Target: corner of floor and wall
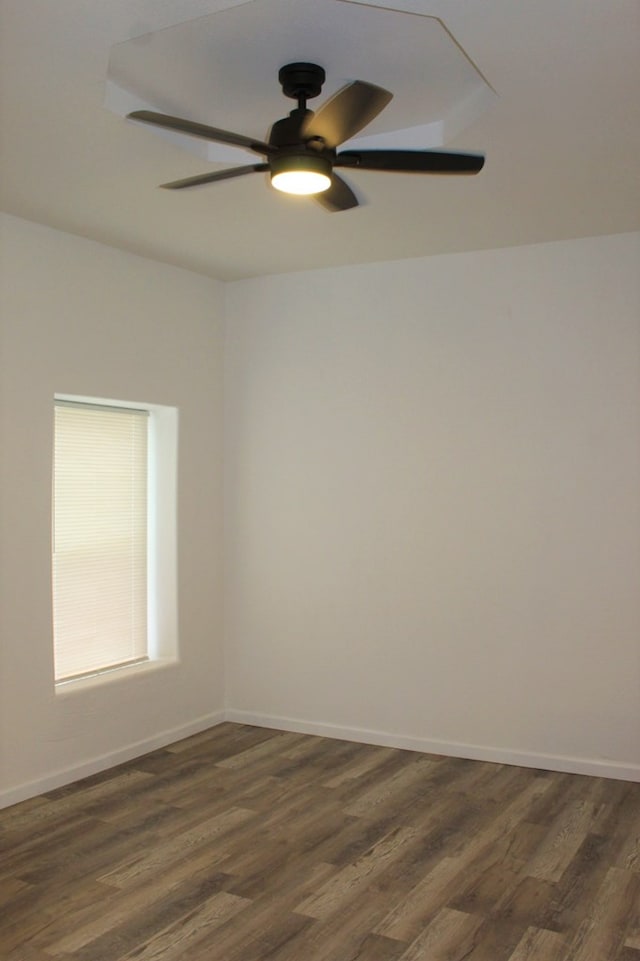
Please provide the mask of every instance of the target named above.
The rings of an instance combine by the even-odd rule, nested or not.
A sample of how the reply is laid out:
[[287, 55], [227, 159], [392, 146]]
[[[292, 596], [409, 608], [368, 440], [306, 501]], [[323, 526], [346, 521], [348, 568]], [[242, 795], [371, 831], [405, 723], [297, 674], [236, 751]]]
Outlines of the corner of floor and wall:
[[[233, 721], [511, 764], [640, 781], [640, 234], [624, 234], [223, 283], [12, 217], [3, 216], [1, 429], [3, 458], [0, 608], [0, 806], [14, 803], [219, 723]], [[49, 542], [50, 525], [51, 402], [55, 391], [171, 404], [180, 410], [178, 569], [180, 660], [144, 672], [56, 695], [52, 681]]]

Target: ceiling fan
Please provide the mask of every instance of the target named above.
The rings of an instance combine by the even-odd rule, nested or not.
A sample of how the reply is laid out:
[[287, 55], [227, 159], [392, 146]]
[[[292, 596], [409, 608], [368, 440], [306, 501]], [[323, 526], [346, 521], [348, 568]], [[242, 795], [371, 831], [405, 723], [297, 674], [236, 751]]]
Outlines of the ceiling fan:
[[325, 70], [317, 64], [298, 62], [285, 65], [278, 72], [284, 95], [297, 101], [297, 107], [272, 125], [267, 142], [195, 122], [146, 110], [140, 110], [127, 114], [130, 119], [207, 140], [242, 147], [266, 158], [261, 162], [212, 172], [162, 184], [166, 189], [184, 189], [242, 176], [256, 172], [269, 172], [272, 186], [284, 192], [311, 195], [326, 210], [333, 212], [346, 210], [358, 206], [358, 200], [348, 183], [336, 172], [336, 168], [431, 174], [477, 174], [482, 168], [485, 160], [482, 155], [424, 150], [369, 149], [337, 151], [339, 145], [350, 139], [375, 118], [394, 96], [381, 87], [359, 80], [346, 84], [315, 112], [307, 108], [307, 101], [319, 95], [325, 79]]

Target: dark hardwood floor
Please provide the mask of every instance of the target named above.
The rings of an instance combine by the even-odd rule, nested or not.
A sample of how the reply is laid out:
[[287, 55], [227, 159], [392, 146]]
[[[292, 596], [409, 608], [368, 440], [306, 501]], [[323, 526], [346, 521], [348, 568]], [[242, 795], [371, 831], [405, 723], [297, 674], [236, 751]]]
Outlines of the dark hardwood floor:
[[640, 784], [460, 760], [228, 723], [111, 770], [0, 812], [0, 959], [10, 961], [334, 961], [640, 961]]

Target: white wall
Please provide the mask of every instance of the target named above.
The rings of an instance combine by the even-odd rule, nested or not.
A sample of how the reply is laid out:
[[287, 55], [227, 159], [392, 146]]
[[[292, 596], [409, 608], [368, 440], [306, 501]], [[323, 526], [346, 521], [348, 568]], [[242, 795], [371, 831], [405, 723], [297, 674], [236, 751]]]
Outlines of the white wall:
[[[245, 281], [226, 288], [226, 525], [227, 717], [427, 749], [631, 777], [640, 777], [640, 236], [621, 236]], [[204, 727], [223, 717], [222, 582], [222, 373], [224, 285], [10, 217], [2, 217], [0, 333], [0, 806]], [[61, 696], [54, 694], [50, 602], [51, 403], [55, 391], [178, 405], [180, 410], [179, 521], [180, 665]]]
[[[2, 496], [0, 607], [0, 803], [10, 801], [99, 768], [215, 722], [223, 709], [221, 482], [222, 378], [222, 284], [10, 217], [3, 217], [0, 388]], [[179, 412], [178, 584], [180, 664], [133, 676], [114, 675], [108, 683], [59, 695], [54, 694], [51, 630], [50, 563], [52, 409], [54, 391], [178, 406]]]
[[267, 278], [230, 285], [227, 290], [226, 409], [226, 567], [227, 701], [232, 718], [462, 754], [626, 777], [640, 778], [640, 234], [609, 237]]

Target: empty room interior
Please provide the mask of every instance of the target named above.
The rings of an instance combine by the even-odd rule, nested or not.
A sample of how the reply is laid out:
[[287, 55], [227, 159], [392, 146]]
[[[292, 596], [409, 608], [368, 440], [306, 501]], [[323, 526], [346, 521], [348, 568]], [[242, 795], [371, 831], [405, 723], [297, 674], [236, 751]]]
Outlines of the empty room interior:
[[[640, 8], [635, 0], [489, 0], [483, 5], [441, 0], [87, 0], [0, 0], [3, 164], [0, 173], [0, 959], [15, 961], [640, 961], [640, 101]], [[98, 552], [116, 536], [110, 514], [97, 534], [97, 515], [116, 488], [101, 426], [120, 419], [123, 437], [141, 437], [137, 547], [116, 545], [131, 570], [97, 581]], [[276, 181], [291, 172], [319, 177], [302, 197]], [[73, 469], [85, 479], [84, 493], [65, 485]]]

